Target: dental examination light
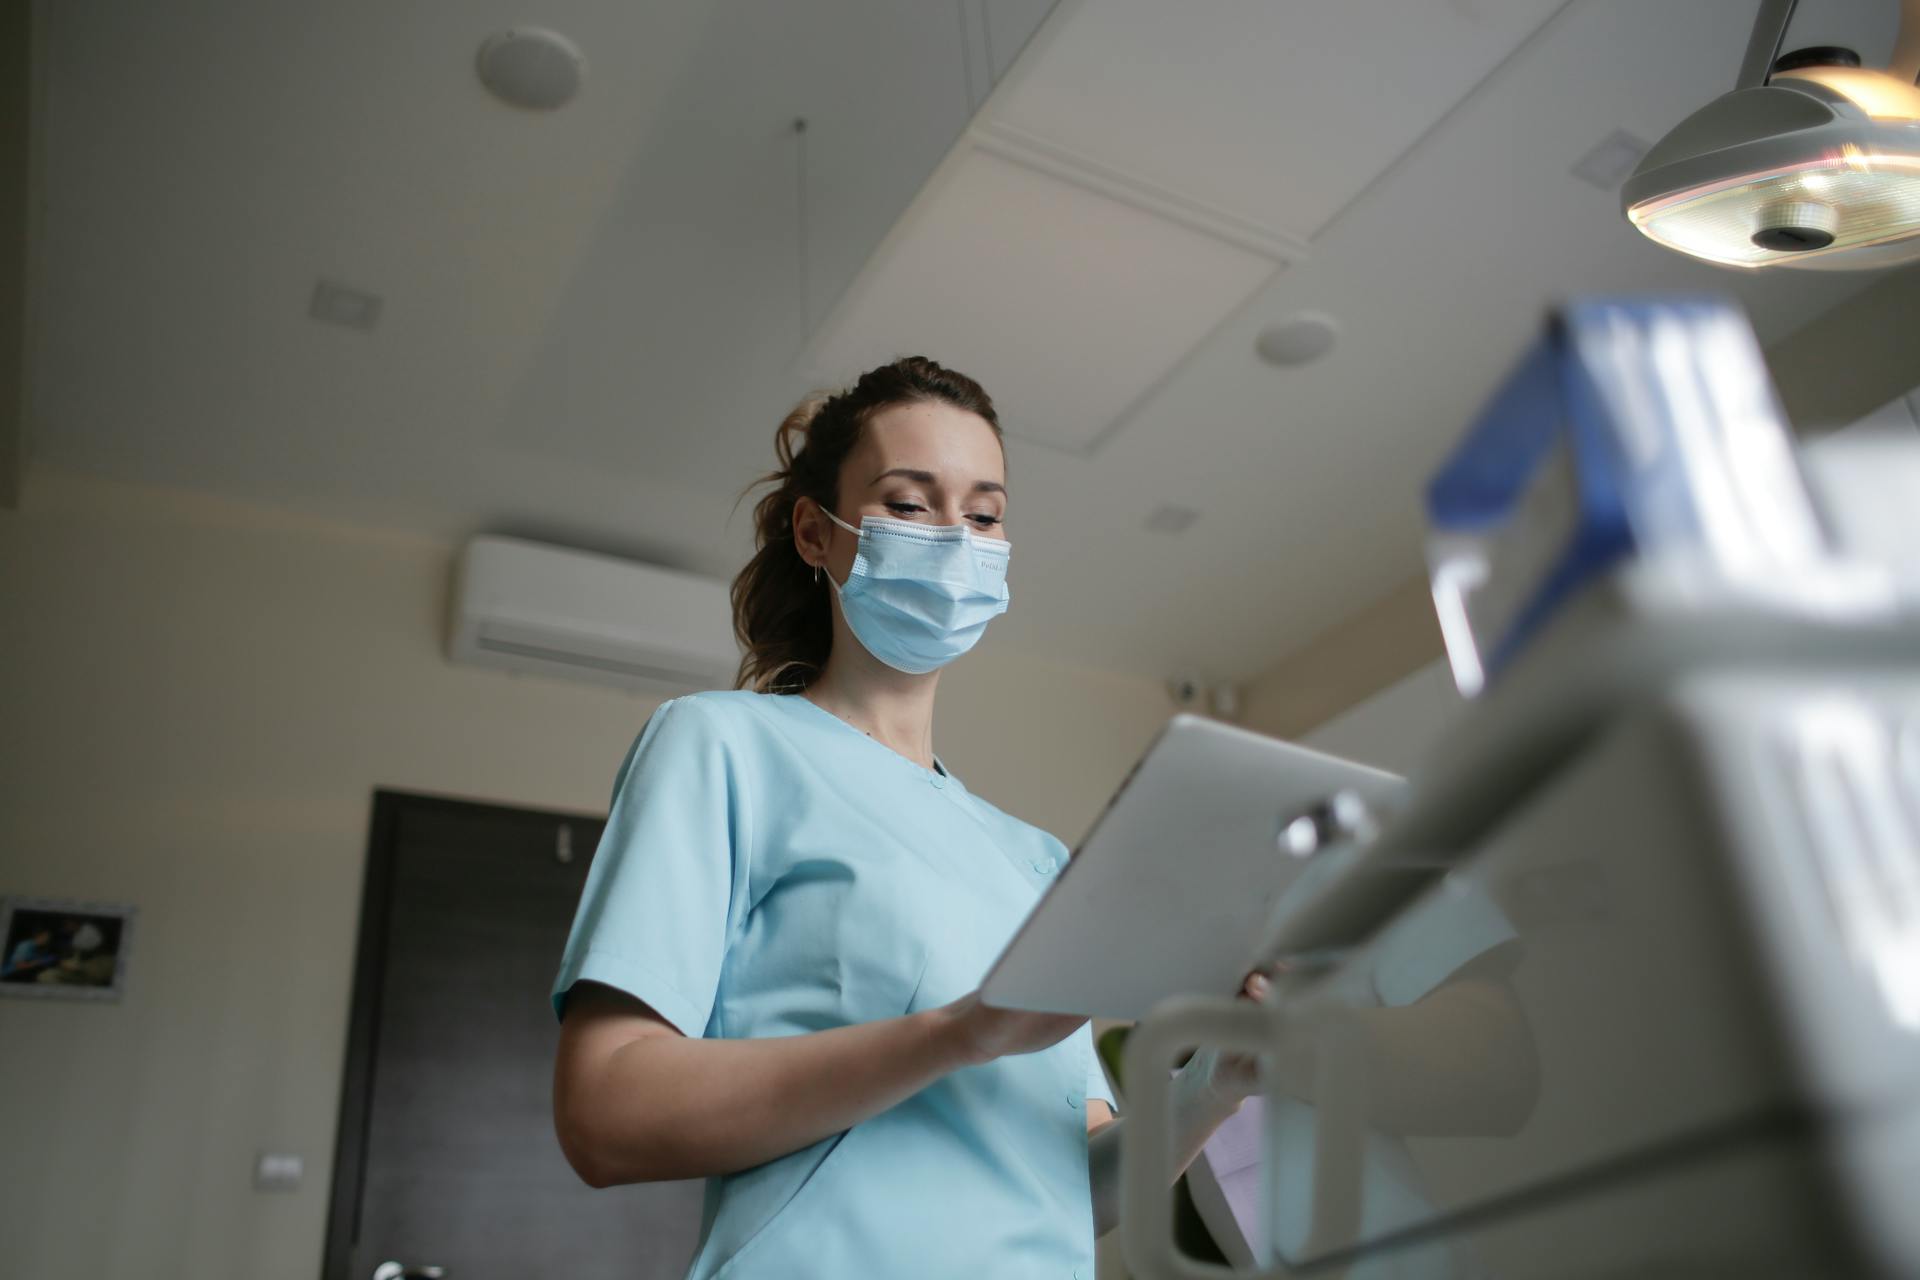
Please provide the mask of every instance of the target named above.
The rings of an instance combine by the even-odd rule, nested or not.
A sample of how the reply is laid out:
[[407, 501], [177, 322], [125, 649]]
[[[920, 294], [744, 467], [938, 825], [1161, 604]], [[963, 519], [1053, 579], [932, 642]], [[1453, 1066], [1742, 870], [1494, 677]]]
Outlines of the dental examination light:
[[1735, 88], [1692, 114], [1652, 147], [1622, 187], [1622, 209], [1637, 229], [1665, 247], [1722, 265], [1749, 268], [1785, 266], [1827, 270], [1874, 269], [1920, 260], [1920, 9], [1920, 0], [1901, 0], [1901, 18], [1892, 58], [1884, 71], [1864, 67], [1850, 49], [1816, 48], [1778, 55], [1796, 0], [1762, 0]]

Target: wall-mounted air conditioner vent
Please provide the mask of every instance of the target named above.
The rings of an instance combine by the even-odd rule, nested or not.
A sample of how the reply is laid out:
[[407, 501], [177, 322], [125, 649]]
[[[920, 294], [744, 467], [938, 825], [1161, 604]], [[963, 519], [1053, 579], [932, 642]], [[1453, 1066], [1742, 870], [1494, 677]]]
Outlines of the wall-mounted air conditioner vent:
[[727, 582], [611, 557], [504, 537], [481, 536], [468, 543], [457, 564], [449, 652], [453, 661], [618, 685], [625, 688], [668, 694], [731, 686], [739, 654], [733, 635]]

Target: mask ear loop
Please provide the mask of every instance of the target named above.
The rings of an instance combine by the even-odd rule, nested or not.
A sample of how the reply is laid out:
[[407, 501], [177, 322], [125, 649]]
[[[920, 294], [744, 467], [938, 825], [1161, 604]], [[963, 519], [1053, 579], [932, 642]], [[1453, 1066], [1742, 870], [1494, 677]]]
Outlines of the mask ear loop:
[[[861, 533], [860, 528], [848, 524], [840, 519], [831, 511], [822, 506], [821, 511], [835, 524], [858, 537]], [[814, 567], [815, 571], [814, 577], [816, 586], [820, 583], [822, 568], [821, 563], [816, 563]]]

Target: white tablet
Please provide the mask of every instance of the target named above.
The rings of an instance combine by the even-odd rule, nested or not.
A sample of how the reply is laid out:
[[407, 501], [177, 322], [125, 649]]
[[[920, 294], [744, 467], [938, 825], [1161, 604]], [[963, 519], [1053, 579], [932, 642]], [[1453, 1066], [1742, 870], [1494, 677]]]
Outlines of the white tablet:
[[1273, 906], [1306, 864], [1287, 849], [1283, 831], [1337, 793], [1350, 790], [1380, 808], [1397, 803], [1405, 781], [1396, 775], [1214, 720], [1182, 713], [1169, 721], [1125, 780], [1073, 857], [1016, 933], [982, 983], [982, 1000], [998, 1007], [1136, 1020], [1173, 994], [1235, 994], [1253, 962]]

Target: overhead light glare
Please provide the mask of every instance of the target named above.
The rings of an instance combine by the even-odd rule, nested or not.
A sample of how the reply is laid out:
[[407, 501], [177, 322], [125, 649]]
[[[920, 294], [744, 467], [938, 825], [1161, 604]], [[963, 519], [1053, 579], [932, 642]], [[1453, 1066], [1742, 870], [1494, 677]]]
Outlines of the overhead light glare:
[[[1920, 157], [1872, 156], [1855, 153], [1834, 156], [1794, 170], [1745, 177], [1645, 201], [1628, 208], [1629, 219], [1648, 237], [1680, 252], [1729, 266], [1760, 267], [1808, 254], [1839, 254], [1851, 250], [1898, 249], [1907, 241], [1901, 260], [1920, 256], [1920, 247], [1909, 240], [1920, 226]], [[1880, 260], [1860, 265], [1887, 265]]]
[[1920, 121], [1920, 86], [1902, 81], [1885, 71], [1842, 66], [1805, 66], [1774, 73], [1770, 83], [1795, 82], [1822, 87], [1851, 103], [1873, 120], [1911, 122]]

